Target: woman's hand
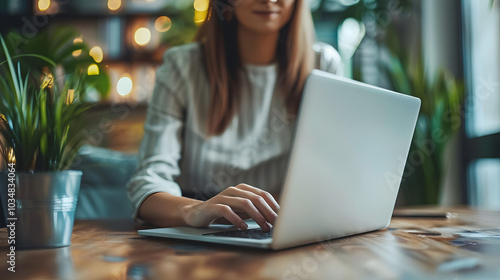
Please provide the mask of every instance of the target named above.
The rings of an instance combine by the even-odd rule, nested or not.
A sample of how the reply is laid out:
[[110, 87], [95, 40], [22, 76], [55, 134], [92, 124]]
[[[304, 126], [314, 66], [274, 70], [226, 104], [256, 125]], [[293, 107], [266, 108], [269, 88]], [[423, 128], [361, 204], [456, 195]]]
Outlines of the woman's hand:
[[194, 227], [206, 227], [216, 219], [222, 217], [226, 219], [231, 223], [241, 229], [246, 230], [249, 226], [243, 221], [242, 217], [250, 217], [265, 231], [271, 230], [270, 224], [274, 226], [279, 208], [278, 204], [272, 195], [267, 192], [245, 184], [240, 184], [234, 187], [229, 187], [209, 200], [199, 203], [184, 206], [180, 211], [187, 225]]

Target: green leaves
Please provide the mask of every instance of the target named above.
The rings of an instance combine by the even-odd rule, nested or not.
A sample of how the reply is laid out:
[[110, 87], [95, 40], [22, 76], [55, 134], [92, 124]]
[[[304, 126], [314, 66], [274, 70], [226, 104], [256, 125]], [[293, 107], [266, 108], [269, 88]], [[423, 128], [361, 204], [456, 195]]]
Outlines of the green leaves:
[[[53, 67], [60, 65], [65, 73], [74, 73], [78, 70], [82, 70], [86, 71], [89, 65], [96, 63], [89, 53], [90, 49], [88, 45], [78, 39], [81, 34], [66, 25], [61, 27], [50, 28], [40, 32], [30, 39], [25, 39], [15, 31], [10, 32], [6, 37], [6, 44], [11, 53], [15, 51], [17, 54], [12, 56], [12, 60], [19, 58], [22, 63], [21, 70], [25, 73], [31, 69], [41, 69], [46, 66]], [[104, 68], [100, 67], [99, 75], [89, 77], [83, 81], [86, 85], [85, 90], [82, 95], [93, 88], [97, 91], [102, 99], [105, 99], [109, 94], [111, 86], [110, 79]], [[72, 56], [75, 51], [80, 54], [76, 56]], [[0, 53], [0, 64], [3, 59], [1, 59], [2, 55]]]
[[[83, 124], [76, 122], [91, 105], [83, 103], [83, 98], [86, 92], [94, 87], [102, 98], [106, 97], [111, 86], [109, 77], [102, 67], [99, 75], [87, 77], [86, 72], [87, 67], [95, 62], [89, 54], [89, 46], [74, 39], [81, 35], [69, 27], [60, 27], [45, 30], [28, 40], [22, 37], [16, 32], [10, 32], [5, 40], [1, 35], [2, 50], [0, 52], [0, 114], [5, 115], [7, 122], [0, 122], [0, 155], [7, 161], [9, 151], [13, 150], [16, 157], [16, 166], [19, 171], [52, 171], [64, 169], [69, 165], [83, 139]], [[40, 85], [40, 81], [45, 72], [50, 73], [53, 80], [52, 86]], [[71, 73], [62, 77], [54, 77], [56, 72]], [[68, 92], [71, 90], [74, 97], [68, 99]], [[72, 54], [78, 50], [81, 54], [75, 57]], [[57, 67], [58, 71], [53, 70]]]
[[0, 111], [5, 117], [8, 122], [0, 127], [0, 133], [4, 139], [2, 146], [2, 155], [6, 161], [11, 148], [16, 155], [16, 164], [22, 168], [29, 165], [30, 156], [27, 154], [33, 154], [33, 135], [29, 135], [22, 127], [27, 127], [27, 124], [32, 122], [33, 118], [31, 105], [33, 104], [31, 97], [27, 94], [29, 90], [28, 79], [21, 76], [20, 66], [18, 64], [17, 72], [7, 48], [4, 39], [0, 36], [1, 45], [5, 55], [8, 68], [0, 77]]
[[[13, 59], [10, 54], [2, 36], [0, 36], [3, 51], [6, 58], [5, 65], [0, 70], [0, 113], [6, 117], [0, 123], [0, 148], [0, 153], [6, 162], [8, 158], [8, 153], [13, 149], [15, 156], [17, 170], [26, 172], [33, 171], [57, 171], [67, 168], [83, 141], [82, 125], [77, 122], [91, 106], [83, 102], [81, 96], [86, 90], [86, 75], [77, 70], [73, 73], [59, 78], [64, 80], [64, 84], [60, 89], [56, 80], [50, 85], [41, 86], [37, 84], [39, 79], [35, 76], [30, 78], [29, 71], [24, 77], [20, 62], [15, 69]], [[26, 55], [22, 56], [40, 59], [52, 64], [50, 59], [40, 55]], [[43, 71], [50, 71], [50, 68]]]
[[[56, 66], [55, 62], [48, 58], [40, 55], [34, 54], [19, 54], [21, 55], [16, 55], [12, 57], [11, 56], [11, 60], [13, 60], [22, 57], [34, 57], [38, 58], [42, 60], [44, 60], [52, 66], [54, 67]], [[0, 66], [1, 66], [5, 63], [9, 62], [6, 60], [2, 62], [1, 61]]]
[[462, 82], [455, 79], [453, 75], [445, 70], [441, 70], [433, 77], [426, 77], [421, 54], [416, 56], [412, 62], [403, 50], [398, 50], [398, 56], [386, 50], [386, 59], [382, 60], [382, 68], [388, 78], [392, 88], [396, 91], [421, 98], [421, 108], [410, 151], [410, 159], [407, 163], [407, 170], [414, 170], [405, 175], [401, 187], [407, 201], [411, 204], [437, 204], [444, 175], [444, 165], [443, 158], [448, 141], [460, 128], [462, 117], [462, 104], [464, 96], [464, 87]]

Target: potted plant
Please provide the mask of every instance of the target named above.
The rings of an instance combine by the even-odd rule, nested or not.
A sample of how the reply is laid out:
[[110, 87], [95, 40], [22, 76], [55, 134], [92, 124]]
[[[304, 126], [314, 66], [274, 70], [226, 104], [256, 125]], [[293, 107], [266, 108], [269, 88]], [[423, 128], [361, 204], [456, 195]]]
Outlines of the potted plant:
[[[463, 82], [457, 79], [448, 71], [441, 69], [432, 79], [426, 76], [424, 69], [423, 53], [418, 44], [414, 44], [414, 36], [418, 37], [417, 32], [408, 32], [408, 27], [419, 26], [409, 15], [419, 9], [415, 1], [407, 0], [394, 1], [390, 0], [353, 1], [341, 1], [344, 7], [339, 13], [338, 18], [340, 22], [349, 18], [357, 20], [360, 26], [366, 26], [366, 34], [365, 38], [377, 43], [377, 47], [371, 49], [377, 53], [377, 57], [372, 64], [380, 70], [376, 76], [380, 86], [403, 93], [419, 97], [422, 103], [407, 161], [404, 162], [405, 167], [398, 197], [397, 206], [439, 204], [443, 187], [447, 157], [451, 142], [461, 127], [464, 92]], [[357, 64], [353, 65], [352, 73], [354, 79], [364, 81], [360, 65], [361, 60], [357, 59]], [[322, 12], [329, 4], [327, 0], [321, 0], [315, 16], [321, 16]], [[353, 36], [353, 32], [347, 32], [348, 38]], [[359, 44], [353, 44], [348, 47], [357, 47]], [[339, 49], [342, 56], [341, 42]], [[491, 5], [495, 0], [489, 0]], [[410, 43], [405, 44], [403, 39]]]
[[407, 53], [402, 50], [398, 51], [399, 55], [394, 54], [386, 49], [383, 64], [383, 70], [387, 76], [392, 89], [420, 98], [422, 102], [421, 110], [417, 122], [401, 185], [401, 194], [406, 204], [417, 205], [438, 204], [441, 196], [444, 177], [445, 161], [445, 151], [451, 138], [459, 131], [462, 121], [462, 107], [464, 95], [464, 85], [450, 73], [441, 69], [433, 79], [426, 78], [424, 68], [422, 54], [416, 55], [413, 61]]
[[82, 125], [76, 122], [90, 106], [82, 101], [84, 73], [80, 71], [58, 78], [53, 69], [57, 65], [51, 60], [41, 55], [26, 55], [45, 61], [49, 67], [45, 67], [39, 74], [36, 69], [30, 69], [32, 74], [23, 72], [20, 61], [16, 66], [2, 37], [0, 36], [2, 51], [5, 56], [5, 61], [0, 61], [0, 153], [7, 166], [7, 172], [0, 173], [0, 189], [4, 215], [9, 225], [15, 223], [15, 248], [45, 248], [66, 246], [70, 245], [74, 216], [81, 178], [81, 171], [66, 170], [82, 142]]

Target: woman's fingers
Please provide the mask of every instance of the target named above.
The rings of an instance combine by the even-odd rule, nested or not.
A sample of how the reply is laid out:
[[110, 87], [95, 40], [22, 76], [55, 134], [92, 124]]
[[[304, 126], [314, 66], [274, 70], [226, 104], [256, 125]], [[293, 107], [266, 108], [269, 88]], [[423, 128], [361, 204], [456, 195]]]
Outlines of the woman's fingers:
[[280, 208], [279, 204], [277, 202], [273, 196], [269, 193], [258, 188], [245, 184], [240, 184], [235, 187], [235, 188], [240, 189], [251, 192], [264, 198], [269, 206], [277, 213]]
[[279, 209], [279, 206], [274, 198], [268, 193], [257, 188], [245, 184], [241, 184], [235, 187], [230, 187], [214, 197], [206, 201], [199, 204], [186, 207], [185, 212], [185, 219], [190, 226], [206, 226], [215, 220], [222, 217], [234, 225], [241, 229], [245, 230], [249, 227], [241, 218], [250, 217], [261, 227], [263, 231], [267, 231], [271, 230], [271, 225], [274, 225], [277, 217], [276, 211]]
[[265, 218], [265, 219], [274, 226], [277, 216], [276, 212], [270, 206], [265, 198], [250, 191], [240, 189], [236, 188], [231, 188], [223, 194], [227, 195], [244, 198], [250, 201]]
[[216, 204], [212, 206], [215, 212], [215, 213], [223, 217], [236, 226], [242, 230], [247, 230], [248, 226], [232, 209], [229, 205], [221, 204]]
[[243, 220], [250, 219], [251, 217], [249, 215], [242, 211], [235, 211], [236, 214]]
[[222, 195], [221, 194], [217, 203], [228, 205], [234, 211], [243, 211], [247, 214], [260, 226], [263, 231], [267, 231], [271, 230], [271, 228], [263, 214], [258, 210], [251, 200], [241, 197], [237, 197]]

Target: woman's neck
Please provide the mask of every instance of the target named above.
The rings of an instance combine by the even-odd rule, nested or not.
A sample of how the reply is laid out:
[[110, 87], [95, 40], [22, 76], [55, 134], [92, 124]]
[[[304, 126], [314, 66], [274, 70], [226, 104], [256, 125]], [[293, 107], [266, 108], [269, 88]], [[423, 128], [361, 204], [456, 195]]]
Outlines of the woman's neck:
[[265, 34], [254, 32], [244, 28], [239, 25], [237, 33], [238, 47], [240, 59], [243, 64], [266, 65], [270, 64], [274, 61], [276, 53], [276, 46], [278, 42], [279, 32]]

